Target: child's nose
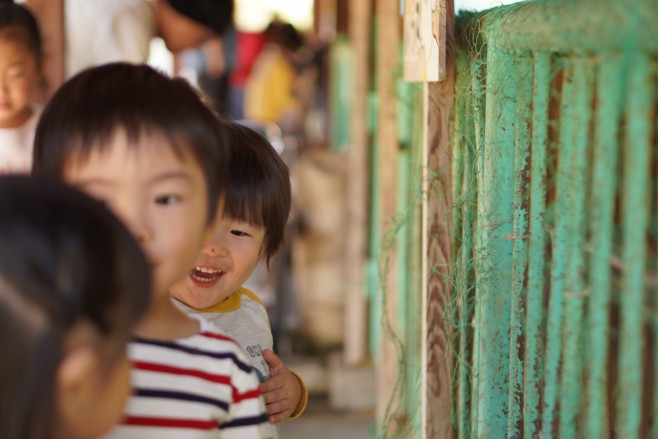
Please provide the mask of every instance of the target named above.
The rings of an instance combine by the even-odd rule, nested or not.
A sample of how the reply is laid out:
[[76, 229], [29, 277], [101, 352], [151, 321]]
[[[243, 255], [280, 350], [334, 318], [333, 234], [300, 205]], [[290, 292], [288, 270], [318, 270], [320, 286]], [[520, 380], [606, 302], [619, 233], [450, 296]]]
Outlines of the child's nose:
[[210, 241], [212, 242], [208, 242], [204, 243], [202, 250], [206, 255], [212, 257], [216, 257], [222, 255], [224, 255], [226, 252], [225, 248], [217, 243]]

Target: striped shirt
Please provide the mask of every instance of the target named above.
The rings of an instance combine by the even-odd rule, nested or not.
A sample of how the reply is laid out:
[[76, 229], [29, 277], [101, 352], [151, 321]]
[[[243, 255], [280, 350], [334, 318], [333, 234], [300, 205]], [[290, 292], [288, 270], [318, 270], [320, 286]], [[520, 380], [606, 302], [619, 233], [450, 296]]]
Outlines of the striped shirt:
[[204, 320], [200, 334], [182, 339], [165, 341], [136, 338], [130, 343], [129, 354], [133, 364], [132, 376], [134, 393], [128, 400], [124, 420], [105, 438], [118, 439], [150, 439], [262, 438], [269, 437], [267, 431], [268, 423], [263, 399], [259, 394], [258, 380], [241, 348], [235, 342]]

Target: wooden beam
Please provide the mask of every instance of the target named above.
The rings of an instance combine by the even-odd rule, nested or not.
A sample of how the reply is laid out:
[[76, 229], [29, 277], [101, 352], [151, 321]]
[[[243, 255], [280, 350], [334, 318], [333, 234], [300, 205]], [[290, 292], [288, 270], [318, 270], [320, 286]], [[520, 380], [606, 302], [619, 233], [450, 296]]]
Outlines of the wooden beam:
[[377, 26], [376, 58], [377, 94], [378, 98], [376, 142], [377, 152], [378, 192], [372, 195], [378, 198], [379, 211], [376, 213], [382, 233], [380, 241], [381, 255], [379, 259], [380, 297], [382, 304], [381, 334], [378, 353], [375, 366], [377, 393], [376, 417], [378, 430], [377, 437], [394, 437], [400, 426], [395, 411], [400, 401], [396, 386], [400, 372], [398, 365], [399, 359], [396, 351], [395, 340], [397, 333], [397, 255], [392, 230], [396, 207], [397, 158], [399, 147], [397, 137], [396, 107], [397, 103], [395, 71], [398, 65], [401, 30], [398, 0], [380, 0], [376, 2]]
[[344, 360], [347, 365], [356, 365], [366, 357], [367, 313], [364, 270], [367, 251], [368, 197], [368, 148], [369, 144], [367, 124], [367, 99], [369, 91], [370, 59], [370, 35], [371, 5], [369, 1], [356, 1], [349, 4], [349, 38], [351, 43], [353, 58], [353, 67], [354, 87], [352, 91], [353, 101], [351, 121], [351, 142], [349, 150], [346, 190], [348, 235], [346, 247], [345, 267], [347, 286], [344, 349]]
[[446, 78], [441, 82], [428, 84], [427, 103], [427, 163], [428, 175], [423, 179], [427, 182], [428, 206], [423, 216], [425, 228], [423, 235], [426, 258], [424, 265], [426, 284], [423, 308], [425, 342], [423, 351], [424, 357], [423, 387], [425, 391], [423, 401], [423, 425], [422, 438], [452, 438], [450, 417], [452, 374], [452, 355], [450, 343], [450, 325], [447, 319], [450, 314], [451, 293], [449, 279], [451, 260], [449, 210], [451, 203], [451, 167], [449, 125], [449, 117], [453, 103], [455, 76], [454, 9], [453, 0], [440, 0], [439, 7], [445, 8], [446, 50]]

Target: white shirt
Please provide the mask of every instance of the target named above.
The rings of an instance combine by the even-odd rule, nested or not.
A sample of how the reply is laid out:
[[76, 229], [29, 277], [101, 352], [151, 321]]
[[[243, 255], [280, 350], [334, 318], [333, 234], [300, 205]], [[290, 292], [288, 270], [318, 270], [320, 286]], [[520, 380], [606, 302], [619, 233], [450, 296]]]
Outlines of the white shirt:
[[104, 439], [228, 439], [267, 438], [271, 437], [263, 400], [258, 389], [258, 380], [240, 346], [210, 323], [202, 321], [200, 333], [192, 336], [171, 341], [136, 338], [129, 345], [129, 357], [133, 363], [132, 376], [134, 392], [126, 404], [124, 420]]
[[147, 61], [150, 42], [155, 33], [154, 12], [150, 2], [143, 0], [65, 0], [65, 33], [66, 77], [68, 78], [86, 68], [114, 61], [123, 61], [135, 63], [143, 63]]
[[0, 128], [0, 174], [15, 173], [29, 173], [31, 169], [33, 145], [34, 135], [41, 111], [41, 107], [33, 107], [33, 114], [23, 125], [13, 128]]

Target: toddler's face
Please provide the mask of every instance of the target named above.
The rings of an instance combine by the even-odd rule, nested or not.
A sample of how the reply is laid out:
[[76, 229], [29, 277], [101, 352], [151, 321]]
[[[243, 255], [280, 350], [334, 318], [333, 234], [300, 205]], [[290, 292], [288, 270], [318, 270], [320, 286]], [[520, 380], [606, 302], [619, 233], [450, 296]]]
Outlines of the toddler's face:
[[31, 116], [32, 112], [30, 106], [39, 78], [36, 56], [27, 50], [24, 44], [7, 37], [0, 36], [0, 128], [12, 128], [22, 125]]
[[212, 239], [204, 243], [195, 266], [184, 280], [178, 283], [172, 290], [172, 296], [190, 306], [203, 309], [221, 302], [243, 285], [256, 266], [262, 253], [265, 236], [265, 228], [242, 221], [221, 217], [216, 223]]
[[204, 238], [208, 236], [207, 215], [207, 188], [201, 168], [193, 157], [188, 153], [177, 156], [164, 137], [142, 134], [137, 147], [128, 147], [128, 140], [122, 131], [117, 131], [105, 152], [94, 151], [83, 162], [71, 162], [64, 171], [64, 179], [107, 204], [128, 227], [141, 245], [152, 268], [155, 298], [167, 297], [169, 289], [186, 274], [193, 265]]

